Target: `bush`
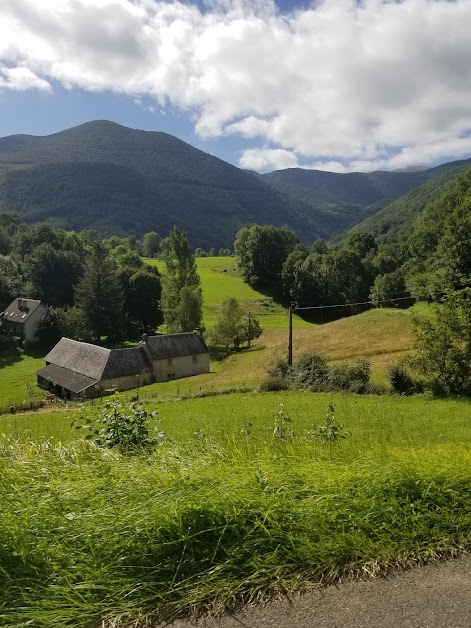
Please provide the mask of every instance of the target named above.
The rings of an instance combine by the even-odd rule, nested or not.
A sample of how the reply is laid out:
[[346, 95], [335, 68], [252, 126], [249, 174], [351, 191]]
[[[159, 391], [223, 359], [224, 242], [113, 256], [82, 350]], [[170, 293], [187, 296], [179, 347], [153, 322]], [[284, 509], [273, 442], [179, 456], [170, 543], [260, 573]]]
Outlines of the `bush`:
[[329, 376], [329, 369], [326, 360], [322, 355], [314, 353], [308, 353], [301, 356], [288, 372], [288, 377], [294, 385], [316, 391], [322, 390], [328, 382]]
[[3, 354], [8, 352], [9, 353], [16, 351], [17, 347], [16, 343], [13, 337], [9, 335], [0, 329], [0, 350]]
[[[106, 448], [115, 448], [127, 454], [149, 449], [165, 440], [165, 434], [155, 427], [153, 437], [149, 433], [149, 420], [157, 415], [156, 411], [150, 412], [137, 401], [126, 405], [113, 401], [105, 404], [100, 413], [93, 412], [88, 414], [83, 411], [76, 425], [77, 429], [87, 429], [88, 433], [85, 438], [93, 441], [96, 445]], [[160, 421], [154, 419], [155, 422], [160, 424]]]
[[287, 377], [290, 368], [286, 359], [281, 358], [276, 361], [274, 365], [270, 366], [267, 370], [270, 376]]
[[388, 378], [392, 392], [402, 395], [411, 395], [417, 392], [417, 387], [412, 378], [406, 371], [402, 364], [398, 363], [390, 367], [388, 371]]
[[289, 382], [285, 376], [274, 374], [270, 374], [260, 383], [259, 388], [259, 392], [272, 392], [285, 390], [289, 390]]
[[330, 384], [336, 389], [345, 390], [355, 393], [365, 393], [370, 379], [370, 366], [368, 360], [363, 357], [358, 357], [353, 364], [343, 364], [331, 367], [328, 379]]

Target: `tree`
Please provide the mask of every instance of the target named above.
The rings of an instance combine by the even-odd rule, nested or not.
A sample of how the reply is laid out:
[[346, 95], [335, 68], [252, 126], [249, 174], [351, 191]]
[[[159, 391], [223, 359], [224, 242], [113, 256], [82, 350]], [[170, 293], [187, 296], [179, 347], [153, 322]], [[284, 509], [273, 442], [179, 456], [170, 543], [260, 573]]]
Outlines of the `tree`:
[[142, 244], [142, 250], [145, 257], [153, 258], [157, 256], [160, 250], [160, 246], [162, 238], [157, 232], [154, 231], [144, 234]]
[[101, 246], [97, 246], [85, 263], [83, 276], [75, 287], [75, 303], [84, 313], [86, 325], [91, 331], [94, 339], [99, 340], [101, 336], [118, 337], [122, 328], [122, 317], [123, 295], [121, 286], [113, 263], [107, 255], [105, 249]]
[[84, 312], [79, 308], [75, 306], [65, 309], [57, 308], [56, 312], [59, 319], [59, 327], [62, 335], [71, 339], [83, 342], [89, 342], [93, 340], [92, 333], [88, 326]]
[[123, 268], [118, 271], [118, 275], [122, 285], [124, 296], [124, 309], [129, 316], [132, 323], [141, 331], [154, 331], [163, 321], [162, 313], [160, 309], [161, 289], [161, 281], [160, 274], [157, 268], [146, 265], [136, 270], [135, 268]]
[[17, 263], [9, 256], [0, 255], [0, 311], [10, 304], [15, 297], [20, 296], [23, 288], [23, 280]]
[[224, 345], [228, 354], [231, 345], [238, 349], [241, 343], [246, 342], [250, 345], [251, 340], [258, 338], [262, 332], [259, 322], [249, 314], [245, 314], [239, 302], [236, 298], [232, 297], [222, 302], [220, 306], [216, 322], [211, 334], [212, 338], [215, 343]]
[[394, 298], [405, 296], [406, 291], [403, 274], [400, 268], [399, 269], [390, 273], [382, 274], [377, 276], [370, 291], [370, 299], [374, 302], [376, 306], [383, 307], [394, 307], [395, 303]]
[[294, 232], [286, 226], [281, 227], [253, 225], [249, 228], [242, 228], [237, 234], [233, 249], [239, 258], [239, 264], [242, 270], [245, 281], [251, 285], [264, 288], [277, 288], [280, 284], [283, 265], [286, 259], [299, 241]]
[[[167, 238], [162, 241], [161, 247], [162, 257], [165, 263], [166, 272], [162, 280], [162, 290], [161, 307], [169, 334], [194, 329], [201, 326], [202, 318], [202, 293], [194, 256], [190, 248], [188, 238], [185, 232], [177, 227], [174, 227]], [[185, 304], [191, 308], [191, 313], [185, 311]], [[184, 287], [190, 289], [183, 292]]]
[[49, 350], [60, 340], [62, 333], [59, 314], [55, 310], [48, 306], [38, 322], [35, 335], [41, 346]]
[[202, 305], [201, 290], [197, 288], [193, 288], [189, 286], [184, 286], [180, 292], [179, 301], [175, 311], [176, 321], [178, 321], [178, 325], [175, 329], [180, 332], [189, 332], [200, 328], [202, 319]]
[[434, 391], [441, 394], [462, 395], [471, 395], [471, 289], [467, 288], [462, 290], [449, 293], [444, 299], [441, 305], [434, 305], [433, 316], [413, 316], [416, 336], [415, 354], [411, 359], [411, 364], [415, 370], [427, 377]]
[[82, 271], [82, 261], [79, 255], [73, 252], [54, 248], [51, 244], [43, 243], [34, 248], [25, 258], [24, 262], [25, 274], [31, 282], [35, 296], [48, 304], [58, 306], [69, 305], [73, 303], [73, 286], [78, 280]]

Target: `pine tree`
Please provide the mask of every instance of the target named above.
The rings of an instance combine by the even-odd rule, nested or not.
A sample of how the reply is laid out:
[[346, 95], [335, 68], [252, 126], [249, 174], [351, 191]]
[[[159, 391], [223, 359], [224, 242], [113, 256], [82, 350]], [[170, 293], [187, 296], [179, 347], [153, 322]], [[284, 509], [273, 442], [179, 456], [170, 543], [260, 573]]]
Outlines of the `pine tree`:
[[91, 331], [95, 340], [99, 340], [101, 336], [118, 337], [122, 328], [123, 308], [123, 298], [122, 289], [113, 263], [106, 254], [106, 250], [101, 246], [97, 246], [86, 262], [83, 275], [74, 290], [75, 300], [76, 305], [83, 311], [86, 320], [87, 326]]
[[165, 275], [162, 279], [162, 292], [161, 307], [168, 332], [173, 333], [192, 330], [201, 326], [202, 316], [202, 294], [199, 276], [197, 272], [195, 258], [190, 247], [186, 233], [175, 226], [167, 238], [163, 240], [161, 245], [162, 257], [165, 263], [166, 269]]

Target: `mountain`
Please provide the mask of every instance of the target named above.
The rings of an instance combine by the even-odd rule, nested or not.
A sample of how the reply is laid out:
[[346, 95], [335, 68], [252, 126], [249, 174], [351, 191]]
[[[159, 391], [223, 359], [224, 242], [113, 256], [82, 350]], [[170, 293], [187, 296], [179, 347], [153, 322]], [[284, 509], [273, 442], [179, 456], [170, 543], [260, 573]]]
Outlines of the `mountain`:
[[0, 138], [0, 207], [18, 212], [27, 223], [46, 221], [58, 226], [79, 231], [88, 228], [96, 229], [103, 235], [138, 235], [153, 230], [165, 235], [174, 224], [187, 230], [193, 246], [212, 247], [232, 246], [237, 230], [253, 223], [291, 226], [308, 245], [316, 238], [330, 239], [381, 210], [392, 201], [438, 175], [437, 169], [403, 173], [382, 172], [341, 174], [298, 169], [281, 170], [265, 175], [239, 169], [166, 133], [134, 130], [109, 121], [94, 121], [51, 135], [42, 137], [19, 135]]
[[406, 240], [418, 217], [434, 202], [442, 195], [452, 188], [463, 172], [471, 168], [471, 160], [461, 160], [439, 166], [430, 170], [434, 177], [416, 189], [400, 197], [353, 227], [350, 231], [365, 231], [371, 233], [378, 241], [390, 242]]
[[369, 173], [348, 173], [344, 174], [315, 170], [306, 170], [298, 168], [281, 170], [266, 174], [265, 178], [307, 190], [312, 194], [319, 194], [334, 202], [367, 207], [380, 202], [391, 201], [416, 188], [436, 176], [436, 168], [410, 172], [399, 172], [377, 171]]
[[155, 230], [165, 235], [174, 224], [186, 229], [194, 246], [210, 247], [232, 246], [237, 231], [243, 226], [255, 223], [281, 225], [286, 223], [310, 242], [316, 238], [328, 238], [332, 229], [324, 227], [330, 221], [322, 207], [317, 211], [308, 203], [270, 185], [256, 174], [239, 169], [168, 134], [130, 129], [108, 121], [95, 121], [45, 137], [18, 135], [0, 139], [0, 206], [17, 212], [28, 222], [46, 221], [58, 226], [79, 231], [86, 228], [93, 228], [103, 234], [136, 235]]

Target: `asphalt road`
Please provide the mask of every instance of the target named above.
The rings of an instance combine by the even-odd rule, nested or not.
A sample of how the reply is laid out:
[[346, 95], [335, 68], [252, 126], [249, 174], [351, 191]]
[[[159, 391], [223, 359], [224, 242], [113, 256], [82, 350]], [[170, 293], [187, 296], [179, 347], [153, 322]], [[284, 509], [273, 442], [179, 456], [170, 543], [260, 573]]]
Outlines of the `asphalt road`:
[[248, 607], [236, 615], [209, 620], [202, 620], [196, 623], [175, 622], [171, 628], [188, 628], [193, 625], [202, 628], [407, 628], [471, 628], [471, 554], [458, 558], [395, 573], [387, 577], [364, 581], [349, 582], [302, 594], [290, 601], [286, 600], [275, 601], [267, 605]]

